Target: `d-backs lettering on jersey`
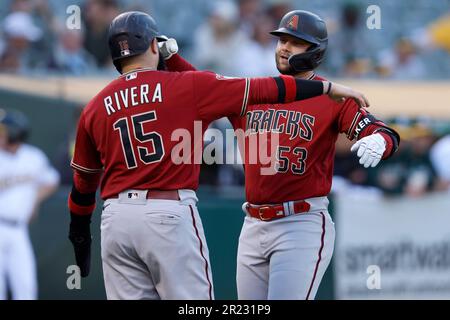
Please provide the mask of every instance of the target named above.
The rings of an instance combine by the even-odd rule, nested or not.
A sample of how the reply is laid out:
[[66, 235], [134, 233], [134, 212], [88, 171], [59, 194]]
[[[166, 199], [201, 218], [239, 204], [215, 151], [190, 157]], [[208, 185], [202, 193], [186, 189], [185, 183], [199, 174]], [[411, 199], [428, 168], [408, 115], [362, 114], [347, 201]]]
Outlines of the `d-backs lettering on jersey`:
[[314, 124], [315, 120], [314, 116], [307, 114], [303, 114], [298, 111], [282, 109], [275, 109], [270, 107], [266, 110], [249, 110], [246, 115], [246, 129], [251, 133], [261, 133], [265, 132], [278, 133], [284, 133], [290, 135], [289, 139], [292, 140], [296, 138], [303, 139], [311, 141], [313, 134], [312, 128]]
[[[265, 104], [248, 106], [245, 118], [230, 117], [234, 129], [248, 130], [245, 139], [245, 157], [244, 161], [246, 188], [246, 197], [249, 202], [255, 204], [269, 204], [320, 196], [325, 196], [330, 192], [332, 179], [335, 150], [335, 143], [339, 133], [346, 133], [351, 140], [356, 137], [360, 138], [374, 131], [377, 125], [370, 125], [363, 133], [359, 128], [365, 124], [358, 125], [361, 115], [368, 112], [363, 110], [351, 99], [347, 99], [343, 104], [335, 102], [327, 96], [320, 96], [311, 99], [285, 104], [269, 105]], [[251, 152], [259, 152], [259, 150], [250, 150], [249, 135], [267, 132], [278, 133], [279, 144], [276, 150], [276, 174], [270, 175], [261, 175], [262, 169], [271, 165], [264, 165], [250, 161], [249, 156]], [[270, 145], [271, 135], [266, 135]], [[324, 80], [318, 76], [314, 80]]]
[[[103, 172], [101, 183], [101, 195], [104, 199], [114, 196], [126, 189], [194, 189], [198, 188], [199, 165], [194, 163], [194, 147], [202, 149], [202, 134], [212, 120], [226, 116], [239, 116], [245, 114], [250, 82], [247, 78], [221, 80], [212, 72], [165, 72], [142, 69], [122, 76], [112, 82], [95, 97], [89, 103], [83, 111], [79, 121], [72, 167], [77, 170], [89, 173]], [[191, 156], [190, 163], [175, 164], [171, 159], [172, 149], [181, 141], [171, 138], [176, 129], [186, 130], [190, 134]], [[194, 142], [194, 121], [202, 121], [202, 131], [198, 139]]]
[[[330, 191], [333, 169], [335, 142], [339, 133], [345, 133], [350, 140], [359, 139], [373, 133], [386, 125], [369, 114], [366, 110], [360, 109], [354, 101], [348, 98], [344, 104], [338, 104], [324, 95], [314, 98], [288, 104], [266, 105], [250, 105], [245, 119], [235, 117], [229, 118], [236, 130], [251, 129], [243, 141], [239, 138], [243, 135], [238, 134], [239, 147], [244, 157], [246, 188], [246, 196], [248, 201], [255, 204], [267, 204], [327, 195]], [[272, 173], [276, 170], [260, 170], [264, 167], [248, 158], [257, 158], [261, 151], [258, 142], [254, 150], [255, 143], [249, 143], [249, 137], [266, 132], [273, 132], [281, 141], [277, 149], [276, 175], [262, 175], [262, 171]], [[177, 54], [167, 61], [168, 70], [179, 71], [196, 70], [193, 66]], [[387, 134], [381, 132], [387, 143], [386, 150], [383, 158], [392, 154], [396, 149], [398, 142], [394, 142]], [[265, 146], [271, 146], [271, 134], [266, 134], [262, 138], [268, 140]], [[314, 80], [326, 80], [315, 75]], [[252, 145], [252, 150], [248, 149]]]

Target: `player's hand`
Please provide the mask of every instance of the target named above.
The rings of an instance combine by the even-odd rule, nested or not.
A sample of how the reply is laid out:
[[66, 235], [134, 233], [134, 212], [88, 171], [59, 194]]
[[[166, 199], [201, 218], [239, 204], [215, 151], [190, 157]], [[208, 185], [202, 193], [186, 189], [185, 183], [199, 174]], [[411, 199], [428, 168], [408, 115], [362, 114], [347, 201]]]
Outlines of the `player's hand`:
[[[369, 107], [369, 102], [365, 96], [361, 93], [356, 91], [349, 87], [335, 83], [331, 83], [325, 82], [324, 87], [325, 93], [326, 91], [332, 100], [339, 102], [343, 102], [347, 98], [353, 98], [357, 103], [360, 107], [365, 108]], [[331, 87], [328, 93], [328, 85], [331, 84]]]
[[71, 213], [71, 220], [69, 234], [69, 238], [72, 243], [74, 249], [75, 255], [76, 263], [80, 269], [81, 275], [83, 277], [87, 277], [90, 271], [91, 249], [91, 245], [90, 220], [90, 216], [79, 216]]
[[175, 39], [173, 38], [169, 38], [166, 36], [162, 35], [161, 37], [166, 38], [166, 41], [158, 42], [160, 53], [164, 59], [165, 60], [167, 60], [171, 58], [174, 53], [175, 55], [178, 51], [178, 45]]
[[376, 133], [369, 136], [363, 138], [357, 141], [351, 148], [351, 152], [357, 151], [357, 156], [360, 158], [359, 163], [366, 168], [370, 167], [375, 167], [380, 161], [386, 149], [386, 142], [382, 135], [378, 133]]

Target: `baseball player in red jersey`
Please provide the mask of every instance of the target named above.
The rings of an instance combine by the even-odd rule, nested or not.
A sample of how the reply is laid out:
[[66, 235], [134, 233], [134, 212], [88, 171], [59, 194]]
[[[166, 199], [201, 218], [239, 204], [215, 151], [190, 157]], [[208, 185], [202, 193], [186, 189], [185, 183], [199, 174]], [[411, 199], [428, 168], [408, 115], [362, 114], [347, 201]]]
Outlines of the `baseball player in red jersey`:
[[[331, 188], [336, 139], [340, 133], [345, 133], [350, 140], [357, 140], [350, 150], [356, 151], [363, 167], [375, 167], [381, 159], [386, 159], [397, 150], [400, 139], [397, 133], [358, 105], [354, 100], [348, 99], [343, 103], [337, 103], [324, 95], [299, 102], [294, 102], [281, 105], [271, 104], [249, 105], [245, 117], [229, 117], [234, 128], [246, 130], [245, 141], [241, 141], [241, 151], [245, 147], [244, 159], [247, 202], [242, 206], [246, 215], [239, 240], [237, 263], [237, 286], [239, 299], [314, 299], [321, 280], [330, 262], [333, 252], [335, 236], [334, 224], [328, 212], [328, 194]], [[281, 74], [290, 75], [303, 79], [325, 80], [313, 72], [323, 59], [328, 40], [326, 26], [321, 18], [309, 12], [297, 10], [285, 14], [278, 27], [272, 34], [279, 37], [276, 52], [276, 64]], [[275, 175], [261, 175], [261, 163], [252, 164], [249, 158], [254, 151], [249, 140], [251, 136], [269, 132], [276, 133], [279, 139]], [[167, 63], [170, 70], [186, 70], [194, 68], [175, 54]], [[169, 50], [172, 45], [167, 43]]]
[[354, 97], [363, 105], [367, 103], [362, 95], [342, 86], [324, 81], [295, 80], [292, 76], [254, 79], [227, 79], [210, 72], [186, 72], [180, 73], [157, 71], [159, 60], [158, 41], [163, 40], [152, 17], [142, 12], [126, 12], [116, 17], [111, 24], [108, 39], [114, 64], [122, 75], [107, 86], [90, 101], [83, 111], [78, 124], [74, 156], [71, 164], [74, 170], [74, 180], [68, 203], [71, 215], [69, 237], [74, 247], [76, 261], [83, 277], [89, 275], [91, 242], [90, 221], [95, 205], [95, 193], [99, 185], [104, 202], [101, 223], [101, 250], [105, 286], [108, 299], [210, 299], [214, 297], [208, 250], [201, 221], [196, 206], [197, 198], [195, 192], [198, 186], [199, 164], [195, 160], [195, 151], [190, 153], [186, 162], [175, 164], [172, 153], [178, 141], [171, 136], [176, 129], [184, 129], [194, 137], [190, 150], [202, 145], [202, 136], [195, 138], [194, 123], [199, 120], [204, 131], [212, 120], [225, 116], [244, 116], [248, 104], [285, 102], [309, 98], [329, 92], [333, 98]]

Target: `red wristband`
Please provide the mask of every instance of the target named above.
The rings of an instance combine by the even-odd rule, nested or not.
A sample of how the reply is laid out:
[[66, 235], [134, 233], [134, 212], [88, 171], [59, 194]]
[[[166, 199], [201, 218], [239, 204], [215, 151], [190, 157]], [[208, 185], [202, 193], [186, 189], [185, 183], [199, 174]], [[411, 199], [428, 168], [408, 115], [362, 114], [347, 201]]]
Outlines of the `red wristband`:
[[383, 132], [379, 132], [386, 141], [386, 148], [383, 154], [382, 159], [386, 159], [392, 153], [393, 145], [392, 138], [387, 134]]
[[286, 92], [285, 96], [285, 100], [284, 102], [286, 103], [295, 101], [296, 97], [296, 93], [298, 89], [295, 80], [295, 78], [291, 76], [281, 75], [280, 76], [284, 81]]

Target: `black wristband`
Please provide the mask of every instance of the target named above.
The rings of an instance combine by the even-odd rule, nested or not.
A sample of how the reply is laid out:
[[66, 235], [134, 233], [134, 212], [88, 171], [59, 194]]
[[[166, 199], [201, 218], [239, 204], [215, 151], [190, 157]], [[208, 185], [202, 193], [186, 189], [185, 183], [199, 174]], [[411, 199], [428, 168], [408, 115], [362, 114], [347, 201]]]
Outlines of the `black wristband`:
[[[292, 102], [295, 92], [295, 100], [303, 100], [319, 96], [323, 94], [324, 87], [322, 81], [312, 80], [297, 79], [292, 77], [288, 77], [294, 79], [295, 79], [295, 88], [292, 80], [287, 81], [281, 77], [274, 77], [274, 79], [278, 88], [278, 102], [281, 103]], [[285, 100], [288, 99], [288, 101]]]
[[296, 100], [303, 100], [311, 98], [322, 95], [324, 87], [323, 86], [323, 82], [321, 81], [313, 80], [295, 79], [297, 87], [296, 98]]
[[72, 201], [76, 204], [80, 206], [89, 206], [94, 204], [96, 200], [96, 192], [88, 193], [81, 193], [76, 189], [74, 185], [73, 184], [72, 189], [70, 195]]

